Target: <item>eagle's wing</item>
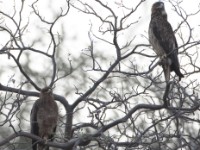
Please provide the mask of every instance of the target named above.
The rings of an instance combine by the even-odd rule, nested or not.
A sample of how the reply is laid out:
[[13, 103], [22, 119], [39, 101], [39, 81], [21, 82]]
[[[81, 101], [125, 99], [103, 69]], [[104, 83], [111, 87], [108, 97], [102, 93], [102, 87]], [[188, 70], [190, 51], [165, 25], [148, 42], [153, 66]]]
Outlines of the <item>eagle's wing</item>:
[[166, 55], [171, 56], [175, 54], [176, 56], [178, 52], [177, 48], [178, 46], [177, 47], [177, 42], [175, 37], [171, 26], [168, 22], [167, 20], [161, 19], [157, 18], [159, 19], [153, 20], [152, 21], [152, 29], [153, 33], [158, 41], [160, 45], [165, 52]]
[[[39, 100], [37, 100], [34, 104], [31, 111], [31, 115], [30, 119], [31, 117], [30, 123], [31, 121], [31, 133], [36, 135], [39, 136], [39, 129], [37, 121], [37, 116], [38, 108]], [[32, 139], [32, 148], [33, 150], [37, 150], [37, 140]]]

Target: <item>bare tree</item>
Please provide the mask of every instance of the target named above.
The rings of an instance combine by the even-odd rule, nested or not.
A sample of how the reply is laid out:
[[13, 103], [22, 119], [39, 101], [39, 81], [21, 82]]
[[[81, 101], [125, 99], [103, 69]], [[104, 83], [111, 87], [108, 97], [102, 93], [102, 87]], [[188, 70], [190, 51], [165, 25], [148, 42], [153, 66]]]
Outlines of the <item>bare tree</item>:
[[[199, 61], [199, 37], [198, 32], [199, 26], [192, 21], [198, 18], [200, 9], [196, 6], [192, 11], [185, 6], [185, 2], [177, 0], [169, 0], [164, 3], [168, 6], [166, 12], [170, 11], [174, 18], [169, 19], [174, 29], [179, 46], [179, 57], [182, 71], [185, 77], [180, 83], [175, 75], [171, 73], [171, 81], [166, 84], [162, 69], [159, 65], [159, 61], [148, 42], [147, 33], [150, 14], [151, 2], [143, 0], [136, 0], [129, 2], [121, 0], [115, 1], [91, 0], [66, 0], [45, 2], [41, 0], [31, 1], [20, 0], [20, 2], [14, 1], [5, 9], [0, 9], [1, 20], [0, 25], [0, 37], [2, 37], [0, 53], [1, 61], [0, 75], [1, 79], [0, 89], [1, 93], [0, 102], [0, 148], [5, 149], [31, 149], [31, 139], [35, 139], [39, 143], [47, 145], [54, 149], [104, 149], [115, 150], [120, 149], [175, 150], [180, 149], [197, 150], [200, 146], [199, 121], [199, 87], [198, 74], [200, 70]], [[54, 96], [59, 106], [59, 121], [56, 133], [55, 140], [46, 142], [39, 137], [30, 133], [30, 111], [34, 102], [38, 99], [40, 89], [46, 86], [54, 87]], [[81, 31], [80, 35], [74, 37], [69, 34]], [[7, 5], [3, 1], [1, 5]], [[75, 28], [76, 24], [80, 29]], [[71, 23], [76, 20], [75, 24]]]

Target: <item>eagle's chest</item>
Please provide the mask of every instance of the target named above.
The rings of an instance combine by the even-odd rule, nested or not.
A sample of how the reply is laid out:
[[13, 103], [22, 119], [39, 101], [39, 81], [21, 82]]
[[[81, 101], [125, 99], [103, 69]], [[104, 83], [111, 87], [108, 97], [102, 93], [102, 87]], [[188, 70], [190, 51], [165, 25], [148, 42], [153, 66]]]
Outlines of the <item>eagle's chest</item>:
[[149, 34], [149, 41], [152, 46], [155, 53], [160, 57], [162, 57], [165, 53], [164, 49], [163, 48], [160, 44], [159, 41], [155, 35], [151, 26], [149, 28], [149, 32], [148, 30]]
[[57, 122], [58, 112], [57, 104], [55, 103], [50, 103], [47, 105], [43, 105], [43, 106], [39, 108], [37, 116], [37, 120], [39, 124], [47, 124], [45, 123], [51, 124], [53, 122]]

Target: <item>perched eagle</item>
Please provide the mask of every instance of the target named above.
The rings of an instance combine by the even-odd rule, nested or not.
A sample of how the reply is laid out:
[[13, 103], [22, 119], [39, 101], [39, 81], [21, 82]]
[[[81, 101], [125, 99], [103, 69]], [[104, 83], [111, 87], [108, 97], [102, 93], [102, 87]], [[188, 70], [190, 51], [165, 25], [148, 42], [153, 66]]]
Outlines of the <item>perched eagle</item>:
[[[52, 141], [55, 133], [57, 124], [58, 116], [58, 107], [54, 99], [51, 88], [50, 87], [46, 87], [42, 89], [40, 93], [40, 98], [35, 102], [31, 111], [31, 133], [41, 137], [42, 138], [47, 141], [48, 140]], [[32, 146], [33, 150], [49, 150], [49, 147], [39, 144], [38, 145], [36, 140], [32, 140]]]
[[180, 67], [178, 57], [178, 47], [176, 39], [174, 33], [170, 24], [167, 20], [167, 15], [164, 7], [164, 3], [162, 2], [157, 2], [153, 4], [151, 11], [151, 20], [149, 26], [149, 40], [156, 54], [160, 57], [165, 77], [165, 80], [168, 81], [170, 80], [170, 72], [173, 71], [174, 71], [179, 78], [179, 81], [184, 77], [182, 73], [180, 71]]

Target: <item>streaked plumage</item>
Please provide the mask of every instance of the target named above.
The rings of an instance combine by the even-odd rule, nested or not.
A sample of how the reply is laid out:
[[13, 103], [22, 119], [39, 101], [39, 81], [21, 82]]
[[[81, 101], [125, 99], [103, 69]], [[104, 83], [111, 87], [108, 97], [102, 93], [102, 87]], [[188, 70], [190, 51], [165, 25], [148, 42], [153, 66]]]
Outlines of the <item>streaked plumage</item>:
[[161, 60], [164, 73], [165, 77], [165, 80], [168, 81], [170, 80], [170, 72], [173, 71], [175, 72], [178, 77], [179, 75], [179, 81], [184, 77], [183, 75], [180, 71], [180, 67], [178, 57], [178, 47], [176, 39], [174, 33], [170, 24], [167, 20], [167, 15], [165, 11], [164, 4], [163, 2], [157, 2], [153, 4], [152, 9], [151, 16], [151, 20], [149, 26], [149, 40], [151, 45], [152, 45], [155, 52], [160, 58]]
[[[49, 87], [45, 87], [47, 88], [42, 89], [40, 93], [40, 97], [34, 104], [31, 113], [31, 133], [35, 134], [35, 135], [39, 136], [45, 140], [53, 140], [53, 137], [55, 133], [57, 124], [58, 116], [58, 108], [56, 103], [52, 94], [51, 88]], [[32, 146], [33, 150], [46, 150], [50, 149], [46, 146], [38, 144], [38, 146], [37, 147], [37, 142], [36, 140], [32, 140]]]

